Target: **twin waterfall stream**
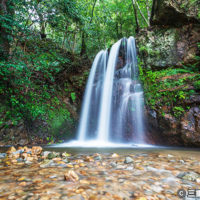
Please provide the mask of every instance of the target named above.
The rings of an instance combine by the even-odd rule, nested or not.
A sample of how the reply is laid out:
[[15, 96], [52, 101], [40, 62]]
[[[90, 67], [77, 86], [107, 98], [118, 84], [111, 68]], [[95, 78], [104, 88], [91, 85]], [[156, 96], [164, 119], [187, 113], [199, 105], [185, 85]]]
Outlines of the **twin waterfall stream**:
[[65, 144], [68, 146], [103, 147], [116, 146], [132, 144], [145, 144], [144, 115], [143, 105], [144, 106], [143, 90], [139, 80], [138, 81], [139, 72], [137, 63], [135, 39], [131, 37], [127, 39], [124, 38], [120, 40], [112, 46], [112, 47], [109, 53], [108, 50], [101, 50], [96, 56], [91, 69], [86, 88], [82, 108], [78, 132], [77, 140]]

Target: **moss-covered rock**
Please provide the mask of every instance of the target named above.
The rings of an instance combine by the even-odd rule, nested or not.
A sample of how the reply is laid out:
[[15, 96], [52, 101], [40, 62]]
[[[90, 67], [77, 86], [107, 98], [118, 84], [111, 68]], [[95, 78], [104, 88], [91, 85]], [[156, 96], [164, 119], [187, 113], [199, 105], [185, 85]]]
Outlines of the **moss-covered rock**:
[[144, 85], [146, 108], [146, 114], [148, 121], [149, 135], [155, 135], [165, 140], [165, 144], [187, 146], [200, 146], [200, 111], [199, 107], [200, 103], [200, 97], [199, 93], [200, 89], [200, 77], [199, 73], [200, 69], [200, 22], [199, 18], [200, 6], [199, 2], [195, 0], [185, 1], [187, 0], [178, 0], [174, 1], [170, 0], [154, 0], [151, 22], [152, 27], [141, 31], [140, 32], [137, 37], [137, 41], [139, 52], [140, 77]]
[[195, 107], [193, 107], [185, 114], [181, 120], [181, 136], [184, 142], [188, 144], [197, 144], [195, 145], [200, 146], [200, 109], [199, 105]]
[[198, 45], [200, 41], [200, 25], [196, 25], [190, 24], [192, 25], [186, 25], [181, 28], [177, 28], [171, 27], [173, 28], [154, 27], [150, 30], [143, 30], [139, 33], [137, 38], [140, 56], [140, 57], [144, 63], [144, 66], [148, 68], [154, 68], [159, 69], [166, 68], [172, 66], [176, 66], [180, 67], [184, 64], [193, 64], [196, 60], [195, 56], [199, 54]]

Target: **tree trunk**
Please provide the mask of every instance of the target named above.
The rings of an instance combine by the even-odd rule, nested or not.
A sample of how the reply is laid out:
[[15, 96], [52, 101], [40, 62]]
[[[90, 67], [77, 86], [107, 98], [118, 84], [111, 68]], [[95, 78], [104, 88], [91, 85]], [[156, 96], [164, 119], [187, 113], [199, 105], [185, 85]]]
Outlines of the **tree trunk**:
[[122, 17], [122, 13], [120, 11], [120, 38], [124, 37], [123, 36], [123, 24]]
[[76, 44], [76, 37], [77, 35], [75, 30], [74, 34], [74, 38], [73, 36], [74, 41], [72, 47], [72, 53], [74, 56]]
[[146, 0], [146, 5], [148, 17], [148, 22], [150, 22], [151, 13], [150, 8], [150, 4], [149, 0]]
[[37, 13], [39, 18], [40, 28], [40, 33], [41, 39], [46, 39], [46, 35], [45, 31], [46, 27], [45, 21], [42, 13], [39, 7], [39, 3], [42, 1], [38, 0], [37, 2], [37, 6], [36, 4], [35, 9]]
[[86, 33], [82, 32], [82, 43], [80, 55], [82, 56], [86, 54], [86, 49], [85, 38], [85, 34]]
[[40, 34], [42, 39], [46, 39], [46, 34], [45, 30], [46, 26], [45, 27], [45, 22], [43, 21], [41, 25], [41, 33]]
[[94, 4], [93, 5], [91, 18], [90, 23], [91, 24], [93, 19], [94, 11], [97, 0], [94, 0]]
[[40, 21], [40, 31], [41, 39], [46, 39], [46, 35], [45, 31], [46, 25], [45, 27], [45, 22], [43, 18], [43, 16], [40, 12], [39, 10], [38, 14]]
[[[7, 60], [9, 56], [10, 45], [9, 38], [9, 31], [4, 27], [5, 23], [7, 26], [7, 22], [5, 20], [1, 20], [0, 23], [0, 60]], [[9, 15], [8, 1], [9, 0], [0, 0], [0, 16], [7, 17], [8, 13]]]
[[120, 37], [119, 33], [119, 29], [118, 22], [116, 22], [116, 27], [117, 39], [121, 38]]
[[[87, 49], [86, 44], [85, 40], [86, 40], [88, 36], [87, 32], [83, 32], [85, 31], [83, 29], [82, 36], [82, 43], [81, 50], [80, 54], [81, 56], [86, 55], [86, 47]], [[92, 9], [91, 18], [89, 24], [91, 24], [93, 19], [95, 6], [97, 1], [98, 0], [94, 0], [94, 3]]]
[[148, 21], [145, 17], [140, 8], [136, 0], [132, 0], [136, 3], [134, 3], [137, 7], [142, 17], [149, 27], [149, 22]]
[[135, 4], [135, 0], [132, 0], [132, 3], [134, 12], [136, 27], [135, 32], [138, 33], [140, 29], [137, 16], [137, 10]]

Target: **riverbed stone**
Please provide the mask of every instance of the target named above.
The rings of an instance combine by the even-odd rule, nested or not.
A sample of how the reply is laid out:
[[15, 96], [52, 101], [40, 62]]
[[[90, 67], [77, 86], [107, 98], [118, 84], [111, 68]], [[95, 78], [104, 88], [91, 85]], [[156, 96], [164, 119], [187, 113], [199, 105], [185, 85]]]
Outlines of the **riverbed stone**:
[[0, 153], [0, 159], [1, 159], [5, 158], [7, 154], [5, 153]]
[[133, 163], [133, 159], [130, 157], [126, 157], [124, 163], [129, 164], [129, 163]]
[[[170, 159], [168, 155], [169, 153], [153, 153], [149, 152], [147, 157], [133, 152], [127, 156], [119, 153], [117, 158], [112, 158], [110, 154], [104, 153], [97, 155], [103, 157], [103, 162], [94, 159], [94, 162], [86, 162], [88, 164], [80, 167], [80, 164], [85, 164], [85, 159], [88, 156], [95, 159], [96, 154], [90, 153], [91, 154], [83, 153], [69, 157], [71, 168], [61, 165], [68, 165], [63, 162], [64, 158], [59, 152], [59, 156], [55, 159], [45, 159], [40, 162], [36, 159], [28, 165], [22, 162], [23, 166], [11, 161], [17, 160], [14, 158], [6, 158], [2, 165], [0, 165], [0, 192], [15, 199], [41, 199], [41, 197], [58, 199], [62, 199], [65, 197], [64, 199], [73, 199], [72, 197], [80, 199], [77, 195], [80, 194], [82, 199], [88, 199], [93, 196], [100, 200], [113, 199], [119, 200], [128, 199], [159, 199], [177, 200], [177, 190], [182, 187], [187, 188], [198, 188], [199, 186], [197, 175], [199, 175], [197, 163], [200, 161], [200, 157], [191, 155], [192, 153], [185, 155], [185, 152], [181, 152], [181, 156], [176, 156], [175, 154], [171, 154], [176, 163], [169, 162]], [[124, 163], [126, 157], [134, 158], [134, 168], [132, 163]], [[192, 173], [192, 178], [186, 178], [185, 176]], [[180, 164], [180, 159], [185, 161], [184, 165]], [[115, 167], [110, 166], [114, 163]], [[178, 165], [182, 168], [177, 169]], [[186, 172], [181, 174], [181, 171]], [[30, 192], [34, 195], [29, 195]], [[79, 166], [77, 169], [75, 165]]]
[[182, 179], [192, 181], [196, 181], [197, 178], [200, 178], [200, 175], [194, 172], [187, 172], [182, 178]]
[[69, 170], [64, 176], [64, 177], [66, 181], [70, 181], [75, 182], [79, 180], [79, 177], [75, 171], [71, 170]]
[[94, 157], [94, 160], [102, 160], [102, 157], [99, 155], [98, 155]]
[[52, 152], [50, 153], [49, 153], [47, 157], [49, 158], [47, 159], [52, 159], [57, 157], [58, 155], [58, 153]]
[[49, 151], [43, 151], [41, 155], [45, 158], [49, 157], [47, 156], [52, 152]]
[[116, 168], [117, 167], [117, 163], [115, 162], [111, 162], [110, 165], [111, 167]]
[[24, 164], [31, 165], [32, 163], [34, 163], [28, 160], [24, 162], [26, 163]]
[[6, 153], [9, 154], [14, 153], [12, 152], [16, 152], [16, 150], [14, 146], [13, 146], [11, 147], [10, 147]]
[[155, 185], [152, 185], [151, 188], [154, 192], [159, 193], [161, 193], [163, 190], [163, 188], [159, 186]]
[[110, 156], [113, 158], [118, 158], [120, 156], [116, 153], [114, 153]]

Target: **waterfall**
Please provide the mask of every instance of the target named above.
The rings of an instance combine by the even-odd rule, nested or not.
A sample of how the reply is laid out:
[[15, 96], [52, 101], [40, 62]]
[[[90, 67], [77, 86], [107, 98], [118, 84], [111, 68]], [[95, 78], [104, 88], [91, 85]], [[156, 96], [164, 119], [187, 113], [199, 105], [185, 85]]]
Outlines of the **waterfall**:
[[135, 41], [134, 37], [130, 37], [126, 42], [124, 46], [125, 51], [124, 55], [125, 65], [119, 69], [116, 69], [115, 86], [113, 92], [115, 99], [113, 103], [112, 116], [112, 133], [116, 133], [112, 137], [114, 141], [121, 142], [145, 143], [144, 128], [144, 118], [143, 114], [144, 112], [143, 107], [144, 103], [143, 90], [141, 85], [138, 79], [139, 75], [137, 63], [137, 59]]
[[87, 133], [93, 131], [91, 130], [90, 130], [93, 117], [97, 117], [95, 116], [99, 114], [97, 109], [95, 114], [95, 108], [97, 108], [99, 103], [98, 101], [100, 96], [102, 87], [101, 87], [105, 74], [106, 66], [107, 54], [107, 50], [103, 51], [102, 49], [96, 56], [91, 69], [89, 77], [87, 83], [83, 102], [81, 114], [79, 127], [78, 130], [78, 139], [79, 141], [83, 141], [87, 140]]
[[101, 144], [109, 145], [106, 144], [145, 144], [144, 113], [144, 103], [143, 90], [139, 80], [139, 72], [137, 62], [137, 58], [135, 40], [133, 37], [127, 38], [129, 39], [123, 38], [113, 45], [109, 52], [105, 50], [100, 51], [96, 56], [93, 63], [87, 83], [83, 102], [78, 132], [78, 136], [77, 141], [75, 141], [76, 146], [83, 144], [83, 146], [89, 146], [87, 145], [97, 146]]
[[112, 97], [113, 87], [114, 75], [115, 67], [117, 62], [119, 50], [121, 42], [121, 40], [120, 40], [112, 46], [109, 56], [108, 65], [107, 63], [107, 68], [104, 81], [103, 84], [103, 93], [101, 99], [100, 110], [99, 117], [99, 121], [97, 129], [97, 133], [98, 135], [97, 140], [107, 142], [109, 139], [110, 128], [111, 108]]

